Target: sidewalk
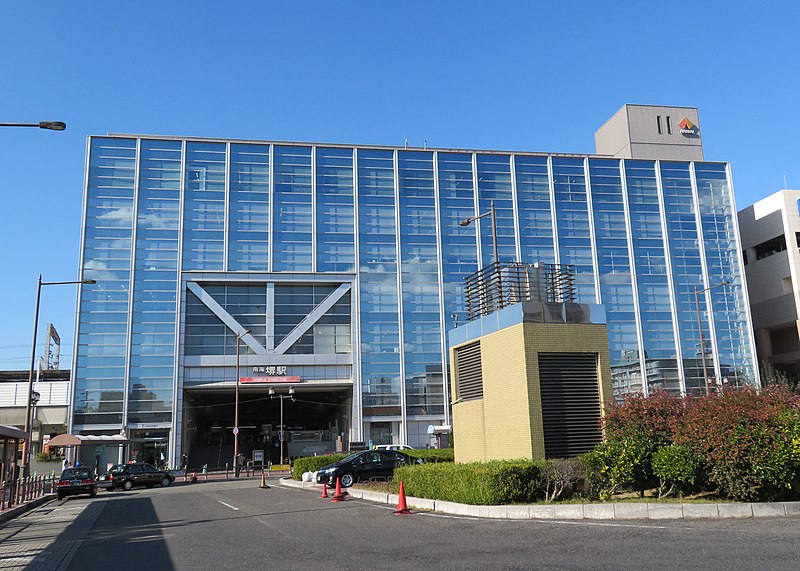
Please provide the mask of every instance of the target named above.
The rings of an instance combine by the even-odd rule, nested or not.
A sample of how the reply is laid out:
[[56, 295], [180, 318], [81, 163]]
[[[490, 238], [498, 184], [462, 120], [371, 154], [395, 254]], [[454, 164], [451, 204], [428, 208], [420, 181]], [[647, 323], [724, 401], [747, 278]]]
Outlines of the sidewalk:
[[[800, 502], [740, 503], [690, 503], [644, 502], [565, 504], [521, 504], [515, 505], [481, 506], [406, 496], [406, 504], [411, 508], [448, 514], [484, 518], [510, 519], [577, 520], [623, 520], [646, 519], [650, 520], [679, 519], [774, 518], [800, 518]], [[349, 488], [348, 497], [393, 505], [398, 505], [399, 495]], [[289, 478], [280, 478], [279, 483], [284, 486], [320, 492], [321, 486], [313, 483], [296, 481]]]

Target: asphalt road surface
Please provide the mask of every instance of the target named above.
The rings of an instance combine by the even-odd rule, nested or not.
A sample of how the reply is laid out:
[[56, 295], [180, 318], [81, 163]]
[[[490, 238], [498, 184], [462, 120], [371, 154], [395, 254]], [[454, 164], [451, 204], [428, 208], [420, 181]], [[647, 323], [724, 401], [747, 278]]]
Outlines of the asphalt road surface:
[[[41, 518], [41, 528], [30, 524], [28, 534], [54, 524], [56, 514], [74, 514], [56, 534], [56, 544], [68, 555], [59, 560], [42, 555], [19, 569], [114, 570], [159, 570], [298, 569], [321, 571], [376, 569], [717, 569], [798, 569], [800, 565], [800, 520], [791, 518], [732, 520], [597, 522], [475, 519], [418, 512], [405, 516], [393, 515], [393, 507], [357, 500], [333, 503], [308, 490], [280, 488], [259, 489], [257, 480], [230, 482], [210, 482], [127, 492], [100, 492], [95, 500], [79, 497], [49, 503], [19, 520]], [[24, 533], [0, 535], [0, 568], [12, 568], [3, 554], [3, 544], [10, 548]]]

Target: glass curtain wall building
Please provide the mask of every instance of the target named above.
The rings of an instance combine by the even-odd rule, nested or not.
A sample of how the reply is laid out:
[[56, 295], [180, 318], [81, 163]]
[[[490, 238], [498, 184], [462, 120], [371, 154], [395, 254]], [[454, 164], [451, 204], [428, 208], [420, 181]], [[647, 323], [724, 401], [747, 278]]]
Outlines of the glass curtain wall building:
[[289, 456], [356, 442], [429, 444], [428, 425], [450, 424], [446, 332], [464, 318], [463, 279], [493, 260], [491, 218], [463, 227], [458, 221], [487, 212], [494, 201], [500, 262], [574, 264], [579, 302], [605, 304], [615, 394], [664, 390], [677, 394], [703, 393], [710, 378], [734, 385], [758, 384], [729, 165], [716, 162], [648, 160], [592, 156], [116, 136], [89, 138], [80, 278], [98, 281], [79, 290], [71, 429], [83, 434], [127, 433], [135, 458], [173, 461], [186, 449], [218, 466], [229, 459], [237, 360], [243, 415], [239, 421], [244, 452], [275, 448], [280, 427], [276, 400], [269, 399], [269, 388], [281, 395], [294, 386], [296, 402], [286, 402]]

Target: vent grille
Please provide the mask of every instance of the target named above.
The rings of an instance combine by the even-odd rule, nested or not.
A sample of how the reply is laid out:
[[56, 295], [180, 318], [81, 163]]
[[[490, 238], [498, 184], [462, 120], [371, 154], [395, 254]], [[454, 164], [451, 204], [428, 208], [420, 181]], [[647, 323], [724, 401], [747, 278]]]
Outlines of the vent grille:
[[545, 457], [550, 458], [558, 458], [575, 456], [591, 450], [602, 438], [600, 427], [600, 404], [596, 354], [576, 353], [556, 353], [552, 354], [539, 354], [539, 369], [545, 449]]
[[483, 395], [482, 368], [480, 342], [476, 342], [456, 349], [457, 383], [457, 394], [459, 399], [464, 401], [482, 399]]

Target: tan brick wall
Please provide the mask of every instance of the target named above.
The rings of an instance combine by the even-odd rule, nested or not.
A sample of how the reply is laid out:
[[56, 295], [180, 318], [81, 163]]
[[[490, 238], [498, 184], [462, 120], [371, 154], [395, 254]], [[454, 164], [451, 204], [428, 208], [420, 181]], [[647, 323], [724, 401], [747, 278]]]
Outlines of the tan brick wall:
[[481, 339], [481, 351], [483, 367], [484, 389], [484, 409], [486, 429], [486, 458], [491, 459], [508, 459], [531, 458], [531, 417], [528, 398], [528, 387], [523, 325], [519, 324], [486, 336]]
[[484, 400], [473, 400], [454, 405], [452, 418], [454, 435], [454, 448], [455, 462], [461, 463], [481, 461], [486, 459], [485, 442], [484, 409]]

